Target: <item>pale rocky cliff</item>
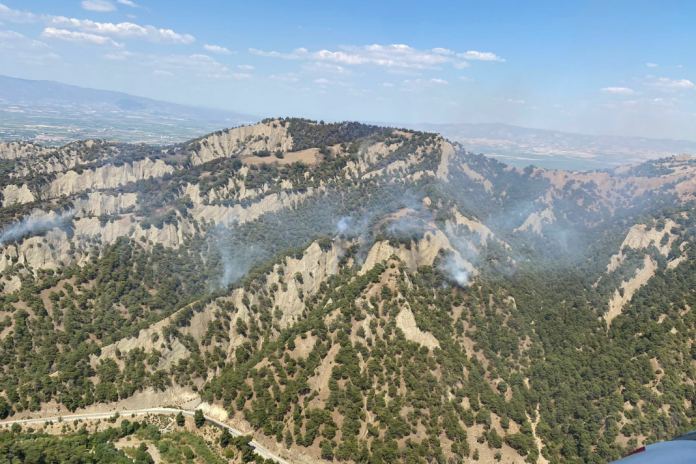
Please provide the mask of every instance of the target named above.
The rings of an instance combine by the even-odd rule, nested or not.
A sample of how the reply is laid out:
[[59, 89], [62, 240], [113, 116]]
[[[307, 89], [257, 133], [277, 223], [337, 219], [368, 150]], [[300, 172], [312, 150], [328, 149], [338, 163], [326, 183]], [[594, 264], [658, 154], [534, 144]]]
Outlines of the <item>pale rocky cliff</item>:
[[244, 126], [217, 133], [212, 134], [196, 142], [201, 146], [191, 154], [191, 164], [198, 165], [219, 158], [228, 158], [234, 156], [250, 155], [255, 152], [268, 151], [272, 153], [278, 150], [285, 152], [292, 150], [292, 137], [288, 134], [287, 129], [276, 121], [262, 123], [251, 126]]
[[24, 142], [0, 142], [0, 159], [14, 159], [29, 158], [43, 155], [55, 151], [52, 148], [44, 147], [34, 143]]

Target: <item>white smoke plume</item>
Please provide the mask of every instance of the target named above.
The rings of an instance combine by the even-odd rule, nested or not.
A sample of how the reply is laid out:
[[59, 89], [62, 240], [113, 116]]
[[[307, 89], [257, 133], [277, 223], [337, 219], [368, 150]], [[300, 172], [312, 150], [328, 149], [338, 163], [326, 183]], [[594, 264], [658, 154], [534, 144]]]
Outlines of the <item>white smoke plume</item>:
[[234, 247], [231, 243], [231, 239], [234, 233], [233, 229], [225, 227], [222, 223], [211, 230], [211, 237], [214, 242], [214, 246], [219, 254], [220, 263], [222, 267], [222, 274], [218, 281], [218, 288], [223, 288], [238, 281], [247, 274], [254, 264], [255, 259], [263, 255], [264, 249], [260, 247]]
[[337, 224], [337, 230], [340, 235], [343, 235], [350, 231], [351, 226], [354, 222], [353, 218], [349, 216], [345, 216], [340, 218]]
[[468, 269], [465, 268], [461, 262], [457, 260], [454, 254], [449, 254], [442, 263], [441, 268], [450, 279], [457, 283], [460, 287], [464, 287], [468, 286], [470, 273]]
[[49, 230], [59, 225], [65, 221], [72, 218], [77, 211], [73, 209], [63, 213], [44, 213], [32, 215], [24, 219], [17, 224], [14, 224], [7, 227], [0, 234], [0, 246], [9, 241], [18, 239], [28, 234]]

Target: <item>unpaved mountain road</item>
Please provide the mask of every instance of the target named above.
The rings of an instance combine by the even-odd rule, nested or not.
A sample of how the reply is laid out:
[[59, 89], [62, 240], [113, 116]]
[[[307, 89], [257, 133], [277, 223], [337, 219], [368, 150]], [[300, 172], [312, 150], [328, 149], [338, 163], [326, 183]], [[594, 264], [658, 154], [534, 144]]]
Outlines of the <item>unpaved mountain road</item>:
[[[25, 425], [32, 424], [36, 424], [48, 422], [69, 421], [81, 419], [101, 419], [113, 417], [116, 412], [108, 412], [106, 413], [95, 413], [68, 415], [45, 418], [26, 419], [11, 421], [0, 421], [0, 426], [10, 426], [14, 424]], [[194, 412], [170, 408], [152, 408], [148, 409], [144, 409], [125, 411], [118, 411], [118, 414], [123, 417], [138, 415], [153, 414], [177, 414], [181, 412], [184, 416], [194, 417]], [[272, 459], [281, 464], [291, 464], [281, 458], [271, 453], [256, 442], [253, 439], [250, 444], [257, 454], [267, 459]], [[218, 420], [205, 416], [206, 421], [210, 422], [221, 428], [226, 428], [234, 436], [240, 436], [245, 434]]]

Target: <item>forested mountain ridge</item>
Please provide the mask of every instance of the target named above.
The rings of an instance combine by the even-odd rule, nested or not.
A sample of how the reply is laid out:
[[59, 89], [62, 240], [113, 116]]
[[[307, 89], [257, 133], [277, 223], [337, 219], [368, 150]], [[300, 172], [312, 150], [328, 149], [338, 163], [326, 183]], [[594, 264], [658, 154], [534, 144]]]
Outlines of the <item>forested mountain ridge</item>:
[[483, 155], [475, 155], [435, 134], [350, 123], [328, 124], [281, 118], [215, 133], [186, 143], [163, 148], [98, 141], [77, 142], [58, 149], [0, 144], [1, 245], [0, 344], [0, 417], [20, 417], [117, 406], [197, 405], [208, 414], [236, 425], [293, 462], [332, 460], [363, 462], [458, 462], [474, 459], [509, 462], [608, 462], [641, 445], [692, 429], [696, 353], [690, 349], [696, 333], [693, 315], [696, 161], [682, 156], [606, 171], [589, 173], [510, 168]]

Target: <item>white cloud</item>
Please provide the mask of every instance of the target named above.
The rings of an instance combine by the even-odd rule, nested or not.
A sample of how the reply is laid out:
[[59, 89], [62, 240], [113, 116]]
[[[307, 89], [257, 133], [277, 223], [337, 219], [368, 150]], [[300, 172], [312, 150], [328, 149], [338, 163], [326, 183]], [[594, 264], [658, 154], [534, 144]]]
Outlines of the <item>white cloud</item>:
[[6, 30], [0, 30], [0, 56], [14, 56], [17, 60], [28, 64], [41, 66], [60, 60], [60, 56], [54, 53], [47, 53], [48, 45], [43, 42], [29, 38], [18, 32]]
[[635, 94], [635, 91], [632, 89], [624, 87], [608, 87], [600, 89], [602, 92], [623, 95], [630, 95]]
[[381, 84], [384, 88], [385, 87], [389, 88], [394, 87], [394, 84], [389, 82], [386, 82]]
[[320, 78], [313, 81], [315, 82], [315, 83], [324, 85], [330, 83], [330, 81], [324, 78]]
[[10, 22], [19, 23], [31, 23], [39, 21], [39, 17], [29, 12], [24, 12], [17, 10], [12, 9], [1, 3], [0, 4], [0, 20], [5, 20]]
[[352, 75], [354, 73], [352, 71], [342, 66], [331, 63], [317, 62], [310, 62], [303, 65], [303, 69], [309, 72], [314, 72], [318, 73], [327, 72], [334, 74]]
[[237, 67], [238, 69], [247, 70], [254, 70], [255, 68], [254, 66], [250, 65], [238, 65]]
[[173, 73], [169, 71], [159, 70], [155, 70], [152, 73], [155, 75], [168, 76], [173, 76]]
[[403, 83], [407, 86], [412, 87], [410, 88], [417, 87], [435, 86], [444, 85], [449, 85], [448, 81], [438, 78], [424, 79], [420, 79], [408, 80], [404, 80]]
[[525, 100], [517, 99], [506, 99], [507, 102], [515, 104], [525, 104]]
[[311, 52], [304, 48], [297, 49], [290, 53], [282, 53], [275, 51], [266, 51], [250, 48], [249, 52], [258, 56], [287, 59], [310, 59], [320, 62], [328, 62], [351, 66], [362, 65], [371, 65], [393, 69], [436, 69], [445, 64], [450, 64], [456, 68], [462, 68], [470, 65], [461, 58], [488, 61], [505, 61], [491, 52], [468, 52], [459, 54], [444, 48], [437, 48], [430, 50], [421, 50], [402, 44], [383, 45], [375, 44], [364, 46], [341, 46], [339, 51], [323, 50]]
[[239, 80], [248, 79], [252, 77], [252, 75], [243, 73], [228, 73], [213, 73], [205, 75], [205, 77], [216, 79], [234, 79]]
[[108, 37], [87, 33], [70, 31], [68, 30], [49, 27], [43, 30], [42, 37], [70, 42], [94, 44], [99, 45], [108, 45], [118, 47], [122, 47], [123, 45]]
[[120, 4], [128, 6], [134, 8], [140, 8], [140, 5], [137, 4], [129, 0], [117, 0], [117, 3]]
[[470, 82], [474, 80], [470, 78], [465, 76], [462, 76], [458, 78], [461, 81], [466, 82]]
[[116, 10], [116, 6], [109, 1], [105, 0], [83, 0], [81, 3], [82, 8], [86, 10], [98, 12], [111, 12]]
[[646, 66], [651, 68], [655, 68], [658, 67], [658, 64], [652, 63], [646, 63]]
[[466, 53], [457, 54], [458, 57], [464, 59], [486, 61], [495, 61], [504, 62], [504, 59], [490, 52], [467, 51]]
[[661, 90], [668, 91], [674, 91], [688, 89], [694, 87], [694, 83], [687, 79], [679, 79], [675, 80], [668, 78], [662, 77], [658, 78], [653, 82], [647, 84]]
[[195, 42], [195, 38], [189, 34], [179, 34], [170, 29], [159, 29], [149, 25], [143, 26], [128, 22], [118, 23], [102, 23], [89, 20], [82, 20], [58, 16], [53, 16], [49, 20], [50, 25], [70, 29], [75, 29], [89, 33], [110, 36], [126, 39], [137, 39], [160, 43], [181, 44], [190, 44]]
[[129, 53], [131, 52], [125, 51], [115, 53], [111, 53], [104, 55], [104, 58], [114, 61], [124, 61], [133, 54]]
[[4, 48], [15, 48], [19, 46], [23, 48], [29, 47], [36, 48], [47, 47], [46, 43], [28, 38], [22, 34], [14, 31], [6, 30], [0, 30], [0, 45]]
[[302, 48], [294, 49], [293, 53], [287, 54], [281, 53], [274, 51], [266, 52], [268, 51], [258, 50], [253, 48], [249, 48], [248, 51], [251, 54], [264, 57], [278, 58], [289, 59], [299, 59], [306, 55], [307, 49]]
[[[158, 43], [181, 44], [192, 44], [196, 38], [189, 34], [181, 34], [169, 29], [159, 28], [149, 25], [143, 26], [128, 22], [116, 23], [103, 23], [90, 20], [83, 20], [52, 15], [36, 15], [32, 13], [11, 9], [0, 2], [0, 20], [16, 23], [43, 23], [48, 27], [58, 29], [76, 30], [85, 33], [124, 39], [138, 39]], [[98, 4], [107, 4], [113, 7], [113, 3], [103, 0], [85, 0], [84, 3], [94, 6]], [[128, 6], [138, 5], [129, 0], [117, 1]]]
[[215, 53], [229, 55], [233, 53], [228, 49], [222, 46], [205, 44], [203, 48], [208, 51]]

